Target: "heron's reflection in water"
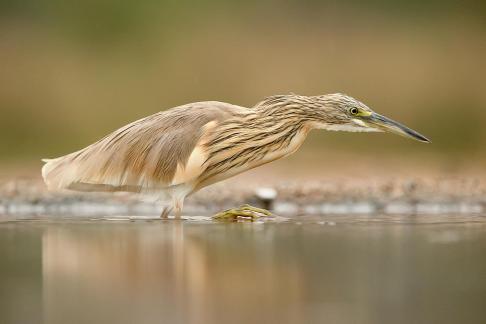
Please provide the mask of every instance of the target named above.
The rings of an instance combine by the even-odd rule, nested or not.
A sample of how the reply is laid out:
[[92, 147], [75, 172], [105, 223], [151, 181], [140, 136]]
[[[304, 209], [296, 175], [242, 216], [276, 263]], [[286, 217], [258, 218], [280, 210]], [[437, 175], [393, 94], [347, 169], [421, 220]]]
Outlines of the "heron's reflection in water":
[[196, 323], [230, 322], [237, 319], [251, 322], [264, 319], [296, 322], [303, 314], [298, 306], [302, 298], [303, 273], [295, 259], [275, 256], [278, 247], [273, 239], [273, 228], [240, 224], [188, 225], [182, 222], [166, 222], [161, 224], [90, 224], [85, 226], [67, 227], [61, 226], [48, 228], [43, 237], [43, 256], [44, 302], [46, 321], [50, 323], [59, 323], [68, 318], [78, 318], [80, 322], [95, 320], [126, 322], [141, 322], [162, 320], [167, 323], [185, 322]]
[[484, 300], [486, 292], [486, 262], [484, 256], [486, 245], [486, 220], [482, 217], [467, 216], [468, 221], [454, 216], [433, 218], [428, 216], [420, 218], [403, 217], [377, 222], [378, 217], [367, 219], [349, 217], [329, 218], [325, 221], [300, 221], [261, 224], [176, 222], [115, 222], [55, 223], [43, 227], [43, 298], [44, 320], [48, 323], [286, 323], [482, 323], [486, 315]]

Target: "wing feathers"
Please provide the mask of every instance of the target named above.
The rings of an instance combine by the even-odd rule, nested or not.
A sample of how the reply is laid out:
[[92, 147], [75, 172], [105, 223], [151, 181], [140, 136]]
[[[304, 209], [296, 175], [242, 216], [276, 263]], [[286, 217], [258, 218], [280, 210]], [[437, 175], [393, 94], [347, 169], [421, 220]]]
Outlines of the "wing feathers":
[[213, 129], [218, 122], [230, 118], [235, 113], [245, 113], [247, 108], [216, 102], [202, 102], [177, 107], [145, 118], [125, 126], [107, 136], [101, 140], [77, 152], [55, 159], [44, 159], [45, 164], [42, 169], [42, 174], [45, 182], [50, 189], [68, 189], [84, 191], [123, 191], [140, 192], [155, 191], [188, 181], [203, 172], [202, 165], [205, 159], [201, 143], [205, 143], [207, 134]]

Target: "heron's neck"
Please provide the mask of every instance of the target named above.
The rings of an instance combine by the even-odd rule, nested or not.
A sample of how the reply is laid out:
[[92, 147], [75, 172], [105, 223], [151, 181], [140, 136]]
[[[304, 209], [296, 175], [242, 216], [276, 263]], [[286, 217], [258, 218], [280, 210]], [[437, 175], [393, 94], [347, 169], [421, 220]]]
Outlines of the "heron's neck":
[[275, 114], [296, 113], [307, 114], [310, 112], [307, 110], [315, 108], [316, 102], [313, 97], [290, 94], [291, 95], [278, 95], [269, 97], [260, 102], [253, 107], [253, 109], [262, 113], [263, 114]]

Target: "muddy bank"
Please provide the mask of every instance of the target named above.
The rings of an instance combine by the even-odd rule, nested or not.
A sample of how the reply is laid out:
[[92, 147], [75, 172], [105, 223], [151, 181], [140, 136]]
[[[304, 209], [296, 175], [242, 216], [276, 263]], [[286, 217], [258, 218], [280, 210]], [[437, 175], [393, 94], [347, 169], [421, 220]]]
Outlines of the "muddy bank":
[[[402, 179], [367, 181], [310, 181], [303, 182], [277, 181], [264, 186], [241, 182], [220, 183], [205, 189], [186, 199], [184, 214], [193, 215], [205, 215], [245, 203], [273, 209], [277, 213], [283, 215], [318, 214], [426, 214], [449, 213], [482, 213], [486, 211], [486, 183], [478, 179], [463, 179], [442, 178], [438, 179]], [[112, 194], [65, 192], [48, 192], [42, 182], [38, 180], [23, 179], [0, 182], [0, 215], [23, 215], [27, 216], [46, 215], [76, 215], [80, 216], [103, 215], [154, 215], [160, 212], [161, 203], [147, 201], [137, 195], [122, 193]]]

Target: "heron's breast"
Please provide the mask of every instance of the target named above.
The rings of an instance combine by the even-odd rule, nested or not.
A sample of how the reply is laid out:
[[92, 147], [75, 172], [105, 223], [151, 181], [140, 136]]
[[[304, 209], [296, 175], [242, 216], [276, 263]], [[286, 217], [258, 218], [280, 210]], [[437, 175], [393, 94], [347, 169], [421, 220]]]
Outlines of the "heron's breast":
[[[303, 143], [308, 133], [308, 129], [302, 129], [294, 135], [287, 145], [280, 147], [262, 144], [254, 146], [255, 151], [250, 150], [245, 154], [237, 159], [231, 159], [232, 155], [236, 155], [242, 151], [249, 148], [247, 145], [241, 147], [235, 146], [224, 155], [224, 159], [219, 159], [214, 162], [214, 165], [218, 165], [218, 168], [211, 168], [211, 166], [201, 174], [202, 180], [196, 185], [200, 188], [229, 178], [262, 165], [287, 156], [295, 152]], [[258, 154], [258, 148], [265, 148], [266, 153], [253, 160], [249, 155]], [[242, 160], [248, 160], [244, 163], [237, 163]]]
[[250, 163], [251, 168], [268, 163], [273, 161], [290, 155], [297, 151], [303, 143], [306, 138], [308, 133], [308, 129], [303, 129], [295, 134], [292, 138], [288, 144], [280, 148], [273, 150], [269, 150], [267, 154], [264, 155], [262, 159], [256, 160], [254, 164]]

